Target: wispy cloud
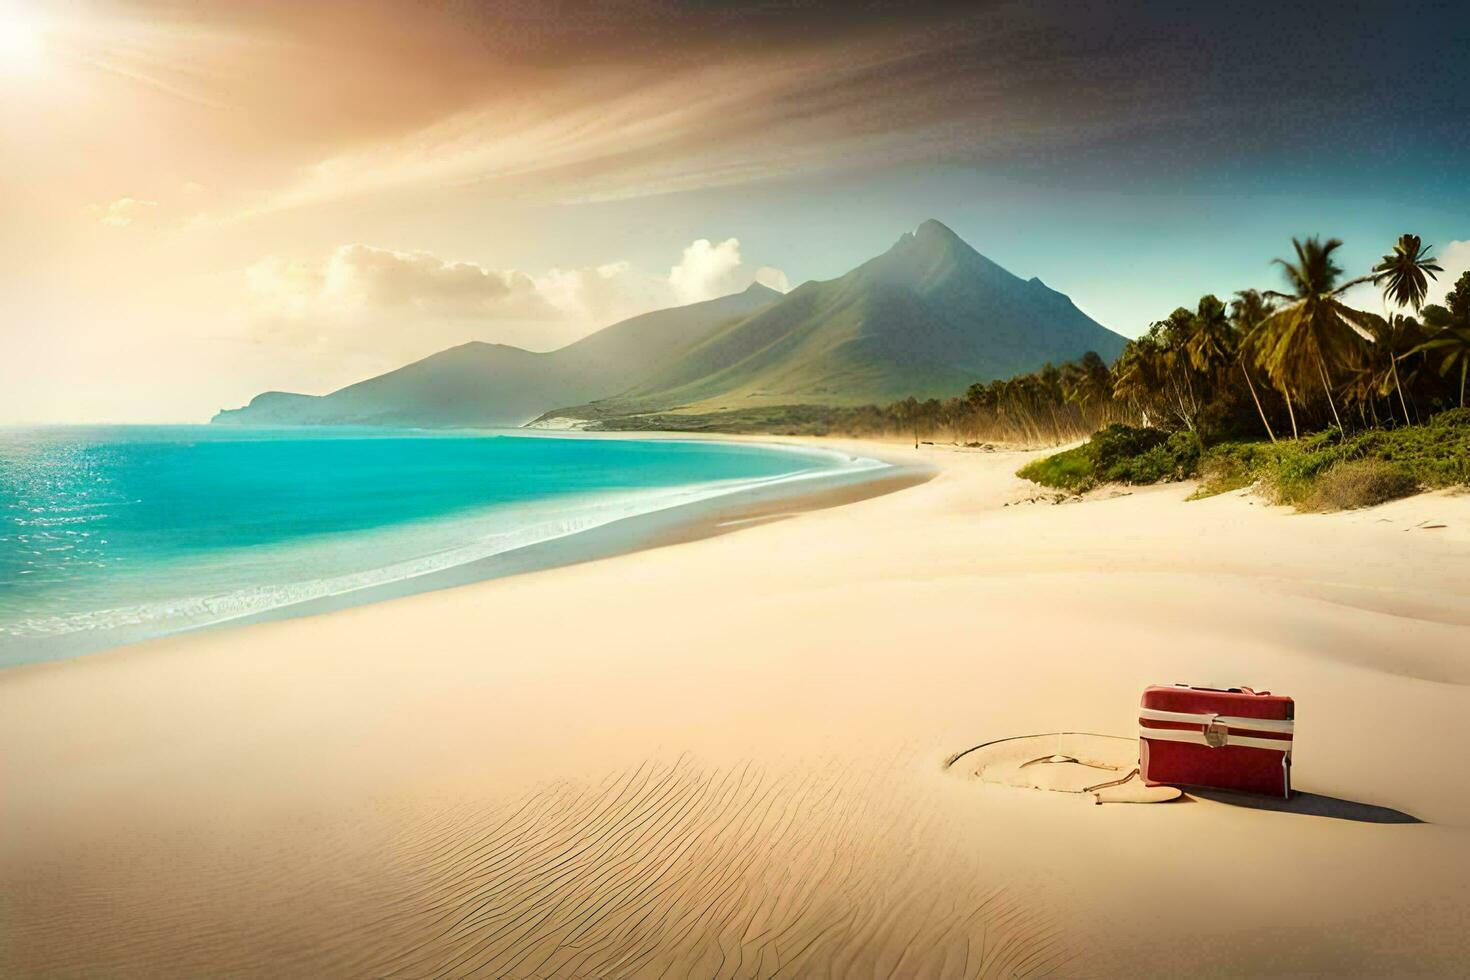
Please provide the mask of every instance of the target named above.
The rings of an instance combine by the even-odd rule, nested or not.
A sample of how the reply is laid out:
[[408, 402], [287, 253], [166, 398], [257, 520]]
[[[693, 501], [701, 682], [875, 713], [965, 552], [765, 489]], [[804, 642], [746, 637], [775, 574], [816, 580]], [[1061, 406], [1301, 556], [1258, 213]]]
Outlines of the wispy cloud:
[[142, 220], [152, 217], [156, 212], [159, 206], [158, 202], [130, 197], [124, 197], [113, 201], [106, 206], [92, 209], [98, 216], [99, 223], [113, 227], [126, 227]]
[[981, 81], [985, 62], [974, 60], [974, 39], [937, 33], [911, 34], [743, 54], [738, 59], [663, 67], [605, 66], [528, 79], [511, 92], [488, 92], [478, 103], [398, 136], [360, 143], [300, 167], [292, 179], [265, 191], [221, 219], [230, 220], [372, 194], [408, 189], [473, 187], [481, 192], [558, 202], [607, 200], [921, 160], [1003, 157], [1019, 149], [1060, 148], [1153, 122], [1171, 110], [1161, 103], [1122, 122], [1115, 114], [1047, 116], [1029, 111], [1037, 99], [1050, 98], [1041, 82], [1022, 100], [1011, 90]]

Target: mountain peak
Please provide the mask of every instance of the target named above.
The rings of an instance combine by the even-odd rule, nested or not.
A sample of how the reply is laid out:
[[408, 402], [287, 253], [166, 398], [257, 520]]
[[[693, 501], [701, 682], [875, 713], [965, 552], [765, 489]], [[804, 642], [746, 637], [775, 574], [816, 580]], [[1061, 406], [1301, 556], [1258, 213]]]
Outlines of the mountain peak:
[[936, 219], [930, 218], [922, 222], [914, 232], [915, 239], [919, 241], [931, 240], [947, 242], [962, 242], [961, 238], [950, 228]]
[[925, 255], [937, 257], [958, 252], [974, 251], [953, 230], [936, 219], [930, 218], [920, 223], [914, 231], [904, 233], [891, 251]]

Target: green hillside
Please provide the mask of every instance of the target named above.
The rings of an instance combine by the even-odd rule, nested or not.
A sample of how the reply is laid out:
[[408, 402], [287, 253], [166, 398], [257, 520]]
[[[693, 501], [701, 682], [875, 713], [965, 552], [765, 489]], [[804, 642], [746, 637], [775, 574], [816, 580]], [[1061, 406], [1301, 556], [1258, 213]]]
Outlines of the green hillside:
[[393, 371], [321, 396], [271, 391], [255, 397], [245, 408], [220, 411], [212, 421], [221, 424], [281, 425], [298, 424], [354, 424], [440, 427], [522, 425], [555, 405], [607, 396], [627, 388], [650, 371], [660, 370], [676, 362], [692, 346], [727, 325], [773, 303], [781, 294], [757, 283], [741, 293], [691, 305], [648, 313], [622, 321], [558, 350], [539, 354], [510, 346], [475, 342], [448, 349]]

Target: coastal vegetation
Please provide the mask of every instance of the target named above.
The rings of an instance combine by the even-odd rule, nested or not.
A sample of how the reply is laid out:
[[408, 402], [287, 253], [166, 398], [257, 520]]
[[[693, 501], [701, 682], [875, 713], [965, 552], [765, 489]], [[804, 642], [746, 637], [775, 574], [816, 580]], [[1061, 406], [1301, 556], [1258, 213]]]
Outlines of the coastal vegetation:
[[[1077, 493], [1106, 482], [1149, 483], [1200, 476], [1202, 495], [1255, 484], [1275, 500], [1307, 509], [1334, 509], [1367, 505], [1428, 488], [1470, 483], [1470, 409], [1465, 406], [1465, 379], [1470, 370], [1470, 272], [1459, 277], [1442, 305], [1425, 305], [1430, 281], [1443, 271], [1417, 235], [1403, 235], [1365, 275], [1348, 280], [1334, 258], [1340, 240], [1293, 239], [1293, 257], [1277, 260], [1288, 287], [1282, 291], [1241, 290], [1228, 305], [1210, 294], [1191, 308], [1179, 308], [1128, 344], [1110, 372], [1112, 412], [1125, 418], [1094, 433], [1086, 443], [1028, 465], [1018, 474], [1041, 484]], [[1347, 306], [1342, 297], [1349, 289], [1371, 281], [1383, 294], [1383, 315]]]
[[1056, 445], [1084, 438], [1109, 423], [1138, 421], [1137, 411], [1112, 395], [1112, 372], [1099, 355], [1090, 351], [1076, 362], [1045, 366], [1038, 371], [970, 386], [963, 395], [942, 399], [909, 397], [882, 405], [836, 406], [809, 404], [783, 405], [705, 413], [651, 413], [621, 417], [605, 427], [626, 431], [679, 431], [893, 438], [906, 436], [916, 441], [949, 441], [963, 444]]
[[1227, 440], [1205, 447], [1196, 434], [1183, 430], [1169, 433], [1160, 429], [1113, 425], [1093, 435], [1086, 443], [1029, 463], [1017, 474], [1045, 486], [1080, 494], [1105, 483], [1148, 484], [1199, 477], [1198, 498], [1254, 485], [1272, 501], [1310, 510], [1329, 510], [1372, 505], [1424, 489], [1470, 484], [1470, 408], [1440, 412], [1424, 425], [1370, 428], [1343, 436], [1335, 429], [1323, 430], [1292, 440]]

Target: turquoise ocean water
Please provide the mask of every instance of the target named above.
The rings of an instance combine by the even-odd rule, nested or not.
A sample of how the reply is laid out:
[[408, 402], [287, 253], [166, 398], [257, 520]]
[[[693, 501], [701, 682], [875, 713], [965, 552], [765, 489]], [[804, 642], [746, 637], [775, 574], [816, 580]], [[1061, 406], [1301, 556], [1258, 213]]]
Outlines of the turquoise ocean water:
[[687, 441], [577, 438], [484, 432], [431, 433], [372, 429], [240, 429], [201, 425], [0, 429], [0, 667], [70, 655], [148, 636], [217, 623], [423, 576], [681, 504], [880, 465], [824, 451]]

